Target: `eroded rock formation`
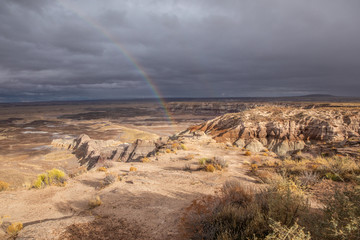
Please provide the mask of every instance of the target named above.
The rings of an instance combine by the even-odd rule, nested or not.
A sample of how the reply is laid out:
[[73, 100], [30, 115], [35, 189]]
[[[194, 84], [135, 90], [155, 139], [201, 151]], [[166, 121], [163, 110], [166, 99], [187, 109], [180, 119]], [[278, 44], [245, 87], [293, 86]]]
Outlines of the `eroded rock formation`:
[[223, 142], [246, 148], [257, 153], [267, 148], [280, 155], [285, 155], [295, 151], [303, 149], [305, 145], [314, 142], [340, 142], [352, 138], [356, 138], [360, 136], [360, 118], [359, 109], [344, 108], [338, 109], [327, 108], [307, 109], [296, 109], [291, 107], [271, 106], [265, 106], [236, 113], [226, 114], [204, 123], [190, 128], [185, 134], [198, 134], [199, 131], [211, 136], [218, 142]]
[[153, 155], [157, 152], [155, 151], [160, 148], [167, 143], [167, 138], [160, 138], [156, 141], [144, 140], [139, 139], [132, 143], [131, 144], [118, 142], [119, 141], [109, 140], [106, 141], [102, 140], [95, 140], [91, 139], [88, 135], [83, 134], [75, 139], [57, 139], [53, 140], [52, 145], [58, 147], [65, 148], [73, 151], [73, 152], [79, 160], [81, 165], [87, 165], [89, 169], [93, 168], [99, 160], [108, 160], [128, 162], [135, 161], [140, 161], [144, 157], [148, 157]]

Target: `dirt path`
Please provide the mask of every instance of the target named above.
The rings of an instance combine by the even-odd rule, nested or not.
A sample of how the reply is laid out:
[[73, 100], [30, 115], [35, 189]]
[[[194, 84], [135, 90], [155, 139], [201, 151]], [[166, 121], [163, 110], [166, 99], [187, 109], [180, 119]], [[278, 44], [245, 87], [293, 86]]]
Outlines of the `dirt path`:
[[[181, 216], [185, 208], [190, 205], [193, 200], [205, 195], [212, 194], [219, 189], [226, 180], [237, 179], [246, 184], [254, 184], [254, 180], [246, 175], [246, 171], [242, 163], [250, 159], [235, 149], [226, 149], [221, 145], [211, 144], [189, 145], [189, 150], [181, 150], [176, 153], [164, 154], [151, 158], [151, 163], [116, 163], [108, 170], [122, 175], [122, 180], [114, 183], [104, 189], [100, 187], [106, 173], [93, 170], [69, 180], [66, 187], [49, 187], [39, 190], [32, 189], [28, 190], [0, 192], [0, 215], [11, 215], [5, 220], [12, 222], [22, 222], [25, 226], [17, 238], [22, 239], [181, 239], [181, 233], [179, 227]], [[225, 156], [229, 164], [228, 170], [211, 173], [197, 170], [199, 157]], [[88, 201], [97, 195], [101, 197], [103, 204], [91, 211], [88, 206]], [[183, 171], [185, 164], [189, 164], [193, 171]], [[189, 155], [195, 155], [194, 159], [187, 161], [182, 159]], [[139, 170], [135, 172], [129, 172], [130, 165], [135, 167]], [[5, 238], [5, 234], [0, 231], [0, 239]], [[7, 226], [5, 221], [3, 227]]]

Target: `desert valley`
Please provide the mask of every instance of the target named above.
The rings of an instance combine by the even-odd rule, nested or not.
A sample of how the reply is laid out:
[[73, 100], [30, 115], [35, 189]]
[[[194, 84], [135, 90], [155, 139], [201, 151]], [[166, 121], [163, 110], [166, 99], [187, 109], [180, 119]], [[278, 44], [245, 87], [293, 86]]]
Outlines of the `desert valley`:
[[[204, 233], [201, 224], [206, 218], [206, 211], [216, 211], [209, 206], [215, 204], [213, 198], [224, 197], [224, 186], [238, 184], [247, 191], [257, 191], [288, 181], [292, 184], [289, 193], [300, 194], [306, 201], [308, 213], [321, 211], [336, 189], [358, 188], [360, 168], [360, 104], [356, 98], [351, 102], [316, 102], [311, 99], [289, 99], [253, 101], [245, 99], [202, 100], [170, 101], [166, 103], [168, 115], [162, 105], [153, 101], [131, 101], [18, 104], [1, 104], [1, 125], [0, 213], [1, 219], [0, 238], [39, 239], [214, 239], [209, 235], [218, 233]], [[287, 214], [293, 214], [299, 224], [312, 234], [313, 239], [320, 239], [309, 226], [314, 225], [309, 219], [289, 209]], [[203, 200], [209, 209], [200, 207]]]
[[209, 0], [186, 1], [170, 0], [2, 0], [0, 4], [0, 240], [310, 240], [360, 240], [360, 0], [355, 0], [227, 0], [223, 1]]

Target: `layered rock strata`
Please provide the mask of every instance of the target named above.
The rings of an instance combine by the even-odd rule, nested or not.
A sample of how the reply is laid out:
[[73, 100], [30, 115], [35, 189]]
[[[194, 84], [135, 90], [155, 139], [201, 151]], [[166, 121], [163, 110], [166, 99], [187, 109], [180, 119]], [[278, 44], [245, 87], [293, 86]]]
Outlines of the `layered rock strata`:
[[215, 141], [228, 143], [257, 152], [264, 150], [266, 148], [280, 155], [286, 155], [295, 151], [303, 149], [308, 144], [318, 142], [337, 142], [346, 141], [347, 139], [360, 137], [360, 115], [358, 109], [349, 109], [345, 108], [339, 109], [324, 108], [310, 109], [298, 109], [286, 107], [272, 106], [274, 107], [267, 106], [248, 110], [238, 113], [233, 113], [224, 115], [190, 128], [184, 134], [198, 134], [199, 131], [211, 136]]
[[126, 143], [123, 143], [111, 140], [106, 141], [102, 140], [95, 140], [91, 139], [88, 135], [83, 134], [75, 139], [57, 139], [53, 140], [52, 145], [58, 147], [65, 148], [71, 150], [76, 156], [78, 158], [81, 165], [87, 165], [88, 169], [92, 168], [100, 161], [108, 160], [128, 162], [135, 161], [139, 161], [145, 157], [153, 156], [156, 152], [159, 149], [167, 143], [167, 138], [160, 138], [156, 141], [144, 140], [139, 139], [134, 142], [130, 144]]

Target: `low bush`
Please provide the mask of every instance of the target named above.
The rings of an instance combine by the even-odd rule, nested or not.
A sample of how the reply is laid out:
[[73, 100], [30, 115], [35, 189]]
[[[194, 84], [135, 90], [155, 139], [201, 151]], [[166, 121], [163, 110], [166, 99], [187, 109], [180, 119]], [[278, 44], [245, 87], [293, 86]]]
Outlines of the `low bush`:
[[308, 203], [300, 191], [294, 187], [292, 182], [284, 180], [282, 182], [273, 185], [265, 190], [258, 192], [243, 186], [238, 182], [233, 181], [225, 183], [220, 195], [213, 197], [206, 197], [200, 200], [194, 201], [186, 211], [182, 219], [183, 226], [185, 230], [187, 238], [194, 239], [240, 239], [242, 240], [259, 238], [263, 240], [266, 236], [273, 237], [280, 234], [273, 229], [272, 221], [278, 222], [285, 230], [299, 228], [296, 221], [299, 216], [308, 209]]
[[23, 229], [23, 224], [20, 222], [15, 222], [8, 226], [7, 231], [8, 234], [14, 237], [15, 236]]
[[251, 156], [251, 152], [250, 151], [246, 151], [245, 154], [245, 156]]
[[96, 170], [102, 172], [107, 172], [107, 168], [105, 167], [100, 167]]
[[2, 181], [0, 181], [0, 192], [3, 191], [8, 190], [9, 186], [10, 185], [6, 182]]
[[210, 164], [207, 164], [205, 170], [208, 172], [214, 172], [215, 170], [215, 169], [214, 165]]
[[141, 162], [146, 163], [150, 162], [150, 159], [147, 157], [145, 157], [141, 159]]
[[180, 144], [180, 148], [183, 150], [188, 150], [188, 149], [185, 144]]
[[311, 238], [311, 234], [307, 232], [307, 233], [304, 232], [304, 228], [300, 226], [296, 223], [292, 226], [290, 228], [281, 224], [280, 222], [274, 222], [270, 224], [272, 231], [273, 232], [266, 236], [264, 240], [280, 240], [278, 239], [285, 240], [310, 240]]
[[133, 172], [137, 171], [137, 168], [132, 166], [131, 166], [129, 170], [129, 171]]
[[59, 186], [65, 186], [66, 184], [66, 175], [63, 171], [53, 168], [55, 169], [50, 170], [45, 173], [41, 174], [38, 175], [36, 180], [35, 181], [32, 186], [34, 188], [39, 188], [37, 189], [44, 187], [48, 185]]
[[336, 191], [333, 197], [324, 201], [325, 206], [324, 213], [324, 223], [323, 234], [327, 239], [332, 240], [338, 239], [347, 240], [351, 240], [360, 239], [360, 191], [357, 187], [353, 189], [349, 189], [345, 191]]
[[336, 156], [331, 157], [318, 157], [314, 159], [310, 160], [308, 159], [296, 161], [297, 160], [286, 159], [282, 162], [281, 166], [290, 174], [296, 175], [300, 175], [306, 172], [313, 172], [317, 174], [319, 178], [325, 178], [330, 179], [334, 181], [343, 181], [341, 182], [350, 181], [354, 181], [357, 175], [360, 174], [360, 165], [356, 161], [356, 160], [350, 157]]
[[252, 173], [256, 173], [258, 169], [258, 165], [256, 163], [252, 163], [250, 166], [251, 170]]
[[100, 196], [96, 196], [94, 199], [90, 200], [88, 204], [90, 209], [96, 208], [97, 207], [101, 205], [102, 205], [102, 200], [101, 202]]

